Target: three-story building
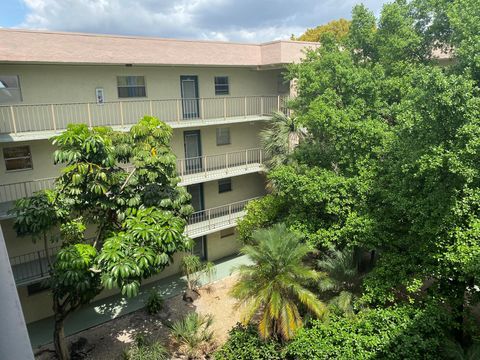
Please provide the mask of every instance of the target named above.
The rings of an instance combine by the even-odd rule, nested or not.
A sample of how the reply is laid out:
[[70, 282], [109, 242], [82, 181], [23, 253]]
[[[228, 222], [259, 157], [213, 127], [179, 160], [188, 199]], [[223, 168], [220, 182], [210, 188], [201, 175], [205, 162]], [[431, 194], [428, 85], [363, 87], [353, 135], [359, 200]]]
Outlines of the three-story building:
[[[13, 218], [7, 213], [16, 200], [51, 186], [62, 169], [53, 163], [53, 147], [49, 139], [63, 130], [70, 123], [84, 123], [90, 126], [110, 126], [118, 130], [126, 130], [145, 115], [152, 115], [169, 124], [174, 130], [172, 148], [178, 159], [177, 167], [182, 183], [190, 192], [195, 213], [191, 216], [186, 231], [195, 241], [194, 252], [203, 258], [213, 261], [236, 254], [239, 248], [235, 230], [236, 221], [243, 215], [244, 207], [249, 200], [263, 195], [265, 191], [262, 169], [264, 155], [259, 142], [259, 132], [267, 123], [273, 111], [285, 111], [285, 103], [290, 93], [290, 83], [283, 78], [284, 65], [300, 60], [304, 49], [315, 44], [292, 41], [278, 41], [262, 44], [247, 44], [69, 33], [42, 32], [1, 29], [0, 34], [0, 220], [27, 324], [51, 315], [51, 299], [41, 280], [48, 276], [47, 261], [41, 244], [34, 244], [29, 238], [18, 238], [13, 229]], [[156, 279], [179, 272], [175, 263], [160, 274]], [[100, 297], [110, 296], [113, 292], [103, 292]], [[52, 244], [52, 254], [58, 249]]]

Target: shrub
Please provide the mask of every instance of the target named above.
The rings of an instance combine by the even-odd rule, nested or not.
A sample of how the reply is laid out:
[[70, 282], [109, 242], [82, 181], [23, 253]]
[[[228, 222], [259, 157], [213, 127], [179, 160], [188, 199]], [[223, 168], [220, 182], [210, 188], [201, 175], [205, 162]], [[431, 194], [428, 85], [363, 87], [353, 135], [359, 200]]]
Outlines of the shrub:
[[257, 331], [253, 326], [245, 327], [239, 324], [229, 332], [229, 338], [225, 344], [218, 350], [214, 354], [213, 358], [216, 360], [260, 360], [264, 359], [273, 360], [278, 360], [283, 359], [279, 343], [275, 342], [274, 340], [264, 341], [259, 337]]
[[158, 291], [152, 289], [147, 300], [146, 305], [147, 312], [151, 315], [157, 314], [157, 313], [163, 309], [164, 300]]
[[165, 360], [169, 358], [168, 352], [163, 345], [158, 342], [148, 343], [143, 335], [138, 335], [135, 340], [135, 343], [130, 347], [123, 353], [123, 360]]
[[201, 315], [195, 312], [192, 312], [187, 314], [184, 318], [174, 322], [170, 327], [171, 335], [177, 344], [179, 352], [185, 355], [189, 358], [196, 358], [201, 355], [209, 352], [213, 341], [213, 331], [210, 329], [213, 322], [213, 317], [210, 315]]
[[445, 331], [448, 327], [448, 321], [444, 310], [437, 308], [415, 309], [409, 306], [403, 306], [394, 308], [380, 309], [372, 309], [361, 311], [357, 317], [349, 318], [332, 315], [329, 322], [312, 321], [312, 327], [300, 329], [292, 343], [288, 344], [286, 354], [295, 359], [383, 359], [391, 360], [416, 359], [441, 359], [441, 349], [445, 339]]

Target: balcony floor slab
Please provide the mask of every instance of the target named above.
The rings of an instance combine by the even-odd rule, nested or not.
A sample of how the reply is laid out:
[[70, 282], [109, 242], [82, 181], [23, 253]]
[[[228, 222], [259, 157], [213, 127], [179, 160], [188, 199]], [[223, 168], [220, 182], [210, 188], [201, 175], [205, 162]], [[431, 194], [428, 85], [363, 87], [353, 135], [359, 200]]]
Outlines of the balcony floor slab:
[[[218, 125], [253, 122], [258, 121], [266, 121], [271, 120], [271, 116], [265, 116], [256, 115], [252, 116], [245, 116], [209, 119], [201, 120], [203, 119], [196, 119], [173, 121], [166, 122], [173, 128], [194, 128], [214, 125]], [[52, 130], [48, 130], [44, 131], [33, 131], [13, 133], [6, 133], [0, 134], [0, 143], [4, 143], [24, 141], [45, 140], [50, 138], [63, 132], [63, 130], [56, 131]], [[133, 124], [121, 126], [112, 125], [111, 128], [117, 131], [129, 131]]]

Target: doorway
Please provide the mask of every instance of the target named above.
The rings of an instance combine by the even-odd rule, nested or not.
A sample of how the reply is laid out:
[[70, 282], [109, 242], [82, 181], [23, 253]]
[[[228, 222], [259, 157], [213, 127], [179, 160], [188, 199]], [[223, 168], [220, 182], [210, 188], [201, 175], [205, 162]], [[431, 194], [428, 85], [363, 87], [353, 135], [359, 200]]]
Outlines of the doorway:
[[182, 103], [183, 119], [194, 119], [199, 117], [199, 109], [198, 86], [198, 76], [194, 75], [180, 75], [181, 91]]

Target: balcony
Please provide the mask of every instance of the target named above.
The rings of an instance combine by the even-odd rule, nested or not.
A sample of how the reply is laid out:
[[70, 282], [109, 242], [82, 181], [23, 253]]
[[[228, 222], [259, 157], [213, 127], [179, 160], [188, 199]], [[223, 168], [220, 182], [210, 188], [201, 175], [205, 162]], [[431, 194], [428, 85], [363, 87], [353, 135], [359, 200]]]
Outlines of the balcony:
[[[190, 216], [185, 232], [189, 237], [193, 238], [213, 233], [236, 225], [238, 219], [244, 216], [245, 212], [244, 210], [247, 203], [256, 198], [254, 198], [196, 212]], [[25, 285], [49, 277], [49, 268], [47, 258], [44, 250], [33, 252], [17, 256], [10, 257], [10, 261], [15, 281], [17, 285]], [[53, 261], [53, 255], [57, 253], [60, 247], [54, 247], [49, 249], [49, 255]]]
[[[216, 155], [207, 155], [199, 157], [183, 159], [177, 159], [177, 169], [181, 179], [180, 186], [185, 186], [208, 181], [212, 181], [224, 178], [248, 174], [263, 171], [263, 166], [265, 159], [264, 151], [259, 148], [253, 148]], [[53, 188], [56, 177], [47, 178], [27, 181], [8, 184], [0, 185], [0, 219], [4, 218], [8, 218], [8, 211], [18, 199], [31, 196], [38, 191]]]
[[141, 118], [145, 115], [152, 115], [167, 123], [174, 128], [181, 128], [206, 125], [245, 122], [259, 120], [268, 120], [274, 111], [286, 111], [287, 96], [271, 95], [267, 96], [224, 97], [207, 98], [127, 101], [106, 102], [101, 104], [90, 103], [45, 104], [0, 106], [0, 142], [5, 142], [19, 140], [47, 139], [53, 135], [65, 129], [69, 123], [83, 123], [89, 126], [110, 126], [118, 130], [127, 130]]
[[262, 171], [265, 158], [263, 149], [255, 148], [215, 155], [209, 155], [198, 157], [177, 160], [177, 170], [181, 179], [180, 185], [184, 186], [202, 182], [217, 180], [223, 178], [247, 174]]

